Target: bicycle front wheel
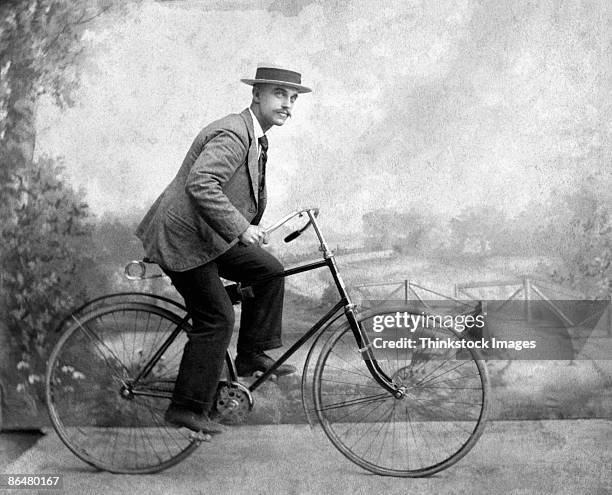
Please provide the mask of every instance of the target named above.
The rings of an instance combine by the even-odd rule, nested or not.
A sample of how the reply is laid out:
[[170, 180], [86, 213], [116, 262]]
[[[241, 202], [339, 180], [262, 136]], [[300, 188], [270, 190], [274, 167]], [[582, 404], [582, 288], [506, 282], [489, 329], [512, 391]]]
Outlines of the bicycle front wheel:
[[[373, 377], [366, 365], [365, 356], [358, 348], [351, 328], [346, 325], [333, 334], [323, 348], [314, 372], [313, 397], [317, 416], [328, 438], [343, 455], [363, 468], [380, 475], [407, 477], [428, 476], [449, 467], [460, 459], [472, 448], [483, 431], [489, 405], [489, 380], [485, 365], [473, 349], [430, 349], [417, 346], [413, 349], [396, 347], [382, 351], [374, 348], [374, 354], [379, 367], [395, 383], [404, 388], [405, 394], [399, 399], [390, 394]], [[410, 330], [411, 337], [420, 345], [420, 338], [459, 343], [463, 338], [452, 329], [441, 327], [417, 327]], [[372, 332], [374, 323], [383, 321], [384, 316], [396, 314], [397, 310], [372, 311], [358, 317], [359, 324], [371, 336], [381, 336]]]
[[[164, 422], [164, 413], [169, 404], [186, 338], [183, 331], [189, 326], [181, 317], [163, 308], [143, 303], [125, 303], [102, 308], [74, 319], [72, 324], [60, 337], [49, 358], [46, 376], [46, 398], [51, 421], [59, 436], [69, 449], [85, 462], [100, 469], [117, 473], [151, 473], [170, 467], [186, 457], [196, 449], [200, 442], [187, 431], [167, 426]], [[161, 346], [178, 329], [177, 334], [168, 347], [154, 359]], [[134, 383], [144, 366], [151, 361], [152, 367], [147, 374]]]

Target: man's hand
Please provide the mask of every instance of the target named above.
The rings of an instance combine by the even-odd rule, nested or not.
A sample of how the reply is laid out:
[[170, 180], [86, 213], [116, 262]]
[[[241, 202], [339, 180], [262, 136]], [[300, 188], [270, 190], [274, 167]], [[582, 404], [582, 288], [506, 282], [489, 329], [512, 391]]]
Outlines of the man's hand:
[[268, 243], [268, 239], [264, 227], [254, 225], [250, 225], [239, 237], [239, 241], [243, 244], [248, 245], [259, 245]]

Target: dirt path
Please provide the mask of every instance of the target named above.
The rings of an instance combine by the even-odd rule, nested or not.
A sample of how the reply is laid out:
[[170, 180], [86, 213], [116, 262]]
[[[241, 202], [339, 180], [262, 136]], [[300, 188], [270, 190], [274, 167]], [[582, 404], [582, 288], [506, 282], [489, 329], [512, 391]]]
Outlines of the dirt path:
[[609, 468], [612, 463], [612, 420], [502, 421], [491, 423], [473, 450], [456, 465], [432, 477], [423, 479], [403, 479], [374, 476], [346, 460], [334, 449], [320, 431], [314, 431], [304, 425], [254, 426], [235, 427], [212, 443], [204, 444], [189, 458], [171, 469], [154, 475], [128, 476], [98, 472], [84, 464], [63, 446], [55, 434], [49, 434], [15, 462], [5, 468], [5, 473], [31, 473], [64, 474], [63, 493], [70, 494], [124, 493], [139, 494], [202, 494], [206, 493], [245, 494], [273, 493], [284, 494], [434, 494], [533, 494], [604, 495], [612, 492], [612, 476]]

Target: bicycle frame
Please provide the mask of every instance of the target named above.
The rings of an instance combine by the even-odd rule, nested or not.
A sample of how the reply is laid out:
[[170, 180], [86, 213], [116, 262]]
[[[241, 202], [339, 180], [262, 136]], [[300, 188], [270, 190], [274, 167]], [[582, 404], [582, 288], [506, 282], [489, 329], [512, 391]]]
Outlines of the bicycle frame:
[[[368, 369], [376, 381], [391, 394], [398, 398], [404, 394], [403, 390], [394, 383], [379, 366], [372, 352], [372, 346], [365, 331], [358, 322], [355, 310], [356, 306], [351, 300], [337, 266], [333, 252], [329, 248], [323, 236], [316, 219], [319, 211], [315, 208], [305, 208], [288, 214], [265, 231], [267, 235], [297, 216], [307, 215], [309, 220], [302, 228], [287, 236], [286, 243], [294, 239], [302, 233], [311, 224], [320, 243], [320, 250], [323, 254], [323, 260], [298, 266], [270, 276], [247, 282], [241, 282], [242, 287], [246, 287], [272, 279], [286, 277], [324, 267], [329, 269], [340, 297], [339, 301], [323, 316], [296, 342], [276, 360], [272, 366], [252, 383], [248, 388], [250, 392], [254, 391], [273, 374], [277, 368], [293, 355], [296, 351], [316, 334], [327, 324], [335, 320], [339, 313], [343, 310]], [[163, 343], [160, 348], [144, 367], [137, 377], [131, 383], [132, 387], [137, 386], [139, 381], [145, 378], [154, 367], [158, 359], [172, 343], [189, 319], [188, 314]], [[238, 379], [236, 367], [228, 352], [226, 358], [230, 381], [236, 382]], [[168, 393], [137, 390], [131, 390], [134, 395], [169, 397]], [[142, 262], [133, 262], [139, 264], [141, 268], [141, 276], [128, 278], [142, 279], [144, 275], [144, 270]]]
[[[211, 413], [212, 419], [233, 424], [243, 422], [255, 403], [252, 393], [277, 371], [278, 367], [309, 340], [301, 384], [302, 402], [308, 423], [316, 419], [333, 445], [350, 461], [377, 475], [411, 477], [426, 476], [447, 468], [467, 454], [483, 432], [489, 406], [489, 380], [484, 361], [472, 349], [468, 360], [449, 354], [407, 351], [396, 355], [397, 365], [375, 360], [378, 355], [367, 334], [376, 329], [376, 317], [397, 311], [397, 307], [380, 306], [358, 312], [346, 289], [339, 270], [318, 225], [316, 209], [303, 209], [286, 216], [269, 229], [268, 233], [296, 216], [307, 216], [308, 222], [284, 240], [291, 241], [312, 225], [319, 242], [323, 260], [303, 263], [266, 278], [229, 285], [224, 289], [232, 303], [253, 295], [263, 280], [289, 276], [321, 268], [329, 269], [340, 298], [326, 313], [258, 377], [239, 382], [234, 362], [226, 350], [228, 374], [218, 385]], [[150, 294], [133, 293], [124, 300], [122, 295], [107, 296], [81, 308], [50, 353], [45, 380], [47, 405], [53, 426], [66, 446], [82, 460], [98, 468], [117, 473], [151, 473], [172, 466], [192, 453], [202, 441], [211, 440], [206, 429], [195, 424], [173, 423], [164, 412], [174, 393], [178, 359], [185, 337], [191, 332], [190, 315], [179, 303]], [[145, 260], [129, 263], [125, 274], [134, 279], [145, 279]], [[439, 328], [453, 339], [461, 339], [453, 328]], [[170, 425], [202, 430], [186, 434]], [[135, 263], [142, 271], [137, 278], [129, 271]], [[309, 364], [320, 350], [313, 371]]]

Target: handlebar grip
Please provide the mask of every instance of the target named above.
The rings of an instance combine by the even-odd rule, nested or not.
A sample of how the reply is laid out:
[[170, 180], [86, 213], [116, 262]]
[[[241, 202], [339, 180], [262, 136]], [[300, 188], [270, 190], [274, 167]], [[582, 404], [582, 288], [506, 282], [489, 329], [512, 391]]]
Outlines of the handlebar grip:
[[301, 231], [298, 230], [290, 234], [284, 238], [284, 242], [287, 243], [288, 243], [294, 240], [301, 235]]

